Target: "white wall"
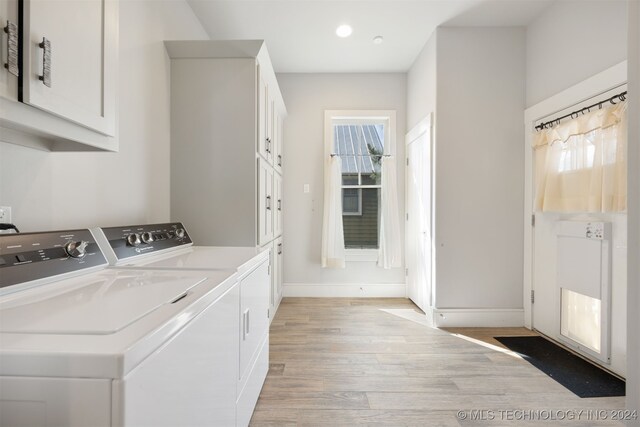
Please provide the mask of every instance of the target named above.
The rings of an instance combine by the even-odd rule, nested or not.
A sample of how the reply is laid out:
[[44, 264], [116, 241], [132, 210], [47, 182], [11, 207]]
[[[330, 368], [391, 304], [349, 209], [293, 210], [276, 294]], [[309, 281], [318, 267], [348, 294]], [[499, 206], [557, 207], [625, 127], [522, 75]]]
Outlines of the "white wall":
[[532, 23], [527, 27], [527, 43], [526, 47], [527, 57], [527, 106], [531, 106], [626, 59], [627, 53], [627, 0], [562, 0], [554, 3]]
[[167, 221], [169, 217], [169, 149], [170, 97], [169, 60], [163, 45], [164, 39], [204, 39], [208, 37], [186, 2], [182, 0], [159, 1], [120, 0], [119, 136], [120, 153], [51, 153], [0, 142], [0, 204], [13, 207], [13, 220], [22, 231], [45, 230]]
[[522, 122], [525, 100], [525, 31], [519, 27], [489, 28], [451, 28], [437, 29], [437, 91], [435, 152], [435, 246], [436, 250], [435, 307], [443, 308], [522, 308], [523, 241], [522, 234], [523, 186], [523, 150], [521, 142], [524, 137]]
[[[284, 124], [284, 189], [283, 200], [285, 256], [284, 281], [288, 284], [395, 284], [404, 283], [404, 269], [387, 270], [376, 267], [374, 262], [347, 262], [346, 269], [322, 269], [320, 263], [323, 202], [324, 110], [397, 110], [396, 149], [397, 159], [404, 159], [404, 149], [406, 93], [406, 74], [288, 74], [277, 75], [280, 88], [289, 114]], [[404, 162], [400, 160], [398, 164], [399, 218], [404, 214]], [[303, 184], [310, 184], [310, 193], [303, 194]]]
[[[640, 205], [640, 120], [629, 120], [629, 159], [628, 190], [629, 194], [628, 211], [629, 215], [628, 228], [628, 258], [634, 262], [629, 262], [628, 275], [628, 294], [627, 299], [628, 305], [627, 380], [627, 408], [640, 412], [640, 336], [638, 332], [640, 324], [640, 262]], [[640, 116], [640, 1], [629, 1], [629, 48], [628, 52], [629, 68], [629, 92], [631, 96], [628, 115], [636, 118]], [[640, 427], [640, 419], [628, 424]]]
[[436, 42], [437, 32], [434, 32], [422, 49], [409, 70], [407, 74], [407, 131], [410, 131], [414, 126], [431, 113], [435, 113], [436, 103]]

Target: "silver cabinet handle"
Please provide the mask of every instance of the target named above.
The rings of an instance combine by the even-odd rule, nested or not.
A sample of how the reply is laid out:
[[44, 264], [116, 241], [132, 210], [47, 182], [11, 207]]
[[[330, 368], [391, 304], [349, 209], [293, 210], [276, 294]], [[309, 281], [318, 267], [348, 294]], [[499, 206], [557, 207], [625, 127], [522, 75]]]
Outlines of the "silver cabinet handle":
[[266, 144], [266, 151], [267, 153], [271, 153], [271, 142], [270, 138], [266, 138], [265, 140]]
[[271, 196], [267, 196], [266, 199], [266, 208], [267, 210], [271, 210]]
[[50, 87], [52, 85], [51, 81], [52, 59], [52, 53], [51, 42], [47, 39], [44, 36], [42, 42], [38, 46], [43, 49], [43, 74], [39, 76], [39, 80], [41, 80], [45, 86]]
[[247, 309], [246, 314], [246, 335], [249, 335], [250, 331], [250, 311], [251, 310]]
[[282, 166], [282, 155], [278, 155], [278, 166]]
[[7, 24], [4, 28], [4, 32], [7, 34], [7, 62], [3, 65], [8, 71], [10, 73], [17, 77], [19, 76], [18, 53], [18, 26], [7, 19]]
[[247, 309], [243, 312], [243, 316], [242, 323], [243, 321], [242, 330], [242, 337], [243, 341], [247, 339], [246, 338], [249, 332], [249, 309]]
[[277, 203], [277, 207], [278, 211], [281, 211], [282, 209], [282, 200], [280, 199], [278, 199]]
[[281, 243], [279, 243], [278, 246], [278, 255], [282, 254], [282, 248], [283, 244]]

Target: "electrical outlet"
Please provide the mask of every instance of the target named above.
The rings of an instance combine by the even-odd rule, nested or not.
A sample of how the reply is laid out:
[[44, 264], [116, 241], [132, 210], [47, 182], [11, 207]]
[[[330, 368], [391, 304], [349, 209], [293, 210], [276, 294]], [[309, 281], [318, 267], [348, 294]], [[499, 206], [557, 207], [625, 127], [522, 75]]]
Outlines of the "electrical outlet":
[[11, 207], [1, 206], [0, 207], [0, 223], [11, 223], [12, 220]]

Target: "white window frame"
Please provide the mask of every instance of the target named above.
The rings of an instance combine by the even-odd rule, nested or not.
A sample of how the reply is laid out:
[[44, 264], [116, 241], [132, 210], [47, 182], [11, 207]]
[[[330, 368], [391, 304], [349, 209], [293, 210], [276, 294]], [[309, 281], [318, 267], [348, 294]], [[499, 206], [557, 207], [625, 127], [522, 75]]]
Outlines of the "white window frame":
[[[383, 124], [385, 129], [384, 138], [384, 150], [383, 155], [388, 155], [395, 156], [396, 152], [396, 110], [325, 110], [324, 130], [325, 168], [328, 168], [330, 156], [333, 152], [334, 140], [333, 124]], [[345, 249], [346, 261], [353, 262], [373, 262], [377, 261], [378, 249]], [[380, 184], [370, 186], [354, 186], [357, 188], [381, 188]], [[351, 186], [341, 186], [341, 188], [348, 188]]]

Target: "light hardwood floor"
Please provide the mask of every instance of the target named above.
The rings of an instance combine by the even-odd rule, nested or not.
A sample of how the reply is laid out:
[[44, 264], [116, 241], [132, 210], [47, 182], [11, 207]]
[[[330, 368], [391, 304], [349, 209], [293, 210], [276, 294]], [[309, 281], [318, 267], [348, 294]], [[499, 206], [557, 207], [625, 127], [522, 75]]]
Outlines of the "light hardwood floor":
[[[270, 369], [251, 422], [251, 426], [348, 426], [352, 425], [427, 426], [511, 425], [524, 426], [579, 426], [622, 425], [618, 423], [587, 420], [588, 413], [566, 412], [539, 412], [544, 411], [612, 410], [624, 408], [624, 398], [599, 398], [581, 399], [519, 357], [490, 341], [494, 335], [515, 335], [527, 333], [524, 329], [485, 330], [475, 329], [444, 331], [429, 327], [420, 311], [407, 299], [329, 299], [285, 298], [281, 304], [270, 329]], [[509, 418], [535, 417], [546, 418], [542, 420], [517, 421]], [[458, 411], [464, 411], [466, 420], [457, 416]], [[547, 419], [574, 416], [572, 420]], [[590, 412], [592, 420], [597, 414]]]

